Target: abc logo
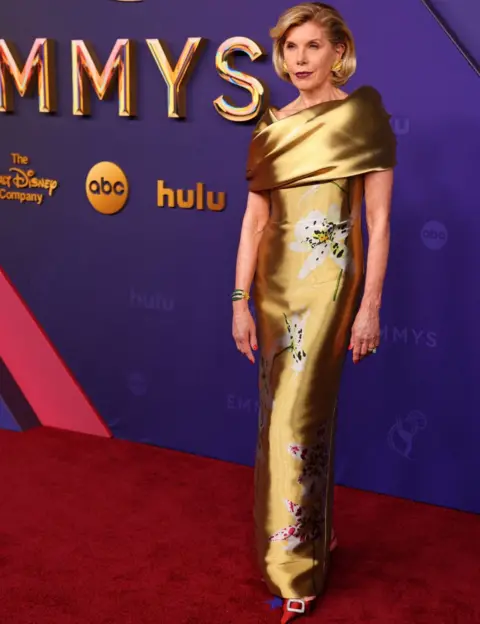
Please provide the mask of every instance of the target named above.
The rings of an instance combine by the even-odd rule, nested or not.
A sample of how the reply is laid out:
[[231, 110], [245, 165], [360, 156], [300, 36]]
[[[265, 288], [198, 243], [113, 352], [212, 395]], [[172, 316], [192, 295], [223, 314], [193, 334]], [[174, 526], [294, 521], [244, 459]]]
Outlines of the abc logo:
[[93, 167], [88, 174], [86, 181], [86, 192], [88, 199], [95, 210], [103, 214], [114, 214], [120, 211], [124, 207], [128, 197], [128, 181], [122, 169], [116, 164], [109, 162], [100, 162]]
[[422, 241], [427, 248], [433, 250], [439, 250], [445, 245], [448, 239], [448, 231], [443, 223], [436, 221], [430, 221], [425, 223], [422, 229], [421, 234]]

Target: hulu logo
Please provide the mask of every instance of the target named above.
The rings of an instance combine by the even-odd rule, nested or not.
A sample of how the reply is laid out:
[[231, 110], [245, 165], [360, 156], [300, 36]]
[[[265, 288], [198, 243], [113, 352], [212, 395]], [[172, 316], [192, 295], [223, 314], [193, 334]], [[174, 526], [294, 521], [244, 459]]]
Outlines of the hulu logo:
[[158, 180], [157, 185], [157, 203], [158, 207], [163, 207], [202, 210], [206, 209], [217, 212], [224, 210], [226, 206], [226, 193], [222, 192], [206, 191], [204, 182], [197, 182], [195, 189], [172, 189], [167, 187], [164, 180]]

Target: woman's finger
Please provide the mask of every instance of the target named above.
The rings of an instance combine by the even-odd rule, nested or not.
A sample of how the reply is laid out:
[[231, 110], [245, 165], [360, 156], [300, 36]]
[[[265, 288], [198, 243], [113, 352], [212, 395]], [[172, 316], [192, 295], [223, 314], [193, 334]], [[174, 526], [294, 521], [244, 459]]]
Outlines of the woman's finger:
[[250, 346], [248, 337], [242, 336], [238, 343], [238, 347], [242, 354], [243, 354], [253, 363], [254, 363], [254, 359], [251, 348]]
[[360, 359], [361, 353], [361, 343], [357, 340], [356, 339], [353, 343], [353, 361], [354, 363], [358, 363]]
[[367, 343], [364, 339], [362, 342], [361, 340], [360, 353], [362, 357], [365, 357], [367, 355], [368, 351]]
[[350, 339], [348, 349], [349, 350], [353, 350], [353, 346], [355, 341], [355, 336], [353, 330], [350, 337]]
[[250, 346], [247, 342], [245, 353], [246, 356], [252, 364], [256, 361], [255, 360]]
[[244, 351], [244, 340], [242, 336], [240, 336], [236, 338], [236, 345], [238, 350], [243, 353]]
[[254, 328], [252, 328], [250, 335], [250, 345], [252, 350], [255, 351], [258, 349], [258, 344], [256, 334], [256, 329]]

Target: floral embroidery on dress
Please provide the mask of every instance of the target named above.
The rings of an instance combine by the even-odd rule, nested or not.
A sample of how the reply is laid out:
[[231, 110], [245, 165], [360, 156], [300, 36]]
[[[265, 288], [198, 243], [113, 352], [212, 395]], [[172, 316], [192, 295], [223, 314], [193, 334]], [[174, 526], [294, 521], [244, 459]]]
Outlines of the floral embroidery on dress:
[[351, 228], [351, 220], [339, 221], [340, 207], [333, 203], [329, 208], [327, 215], [318, 210], [312, 211], [296, 224], [294, 232], [297, 240], [290, 244], [290, 250], [297, 252], [310, 252], [307, 257], [298, 275], [299, 279], [303, 279], [324, 262], [327, 257], [332, 258], [341, 269], [346, 269], [348, 262], [348, 250], [345, 243]]
[[303, 486], [303, 496], [322, 496], [328, 476], [328, 460], [329, 450], [326, 438], [326, 425], [322, 424], [318, 430], [316, 443], [311, 446], [306, 446], [292, 443], [288, 445], [288, 452], [294, 457], [302, 461], [302, 468], [299, 476], [297, 482]]
[[325, 524], [326, 497], [328, 482], [328, 464], [329, 446], [327, 438], [327, 427], [323, 424], [318, 428], [315, 442], [312, 446], [307, 446], [293, 443], [288, 445], [288, 452], [303, 463], [297, 482], [302, 485], [302, 495], [303, 505], [287, 499], [285, 501], [288, 511], [294, 516], [294, 522], [276, 532], [269, 537], [269, 541], [287, 541], [286, 550], [291, 550], [299, 544], [322, 537]]
[[307, 355], [303, 347], [304, 331], [306, 322], [309, 315], [309, 311], [305, 311], [303, 315], [293, 314], [290, 319], [285, 313], [284, 315], [285, 323], [287, 328], [287, 332], [280, 341], [281, 346], [291, 352], [293, 360], [292, 369], [297, 372], [301, 372], [304, 367]]
[[267, 357], [262, 355], [260, 359], [259, 386], [259, 415], [258, 424], [257, 447], [257, 459], [263, 459], [263, 432], [274, 406], [273, 394], [271, 384], [271, 380], [273, 357]]
[[312, 504], [303, 506], [289, 500], [284, 500], [288, 510], [293, 516], [295, 522], [280, 530], [269, 537], [269, 541], [286, 541], [285, 551], [293, 550], [298, 545], [313, 540], [317, 539], [322, 536], [325, 522], [325, 514], [323, 501]]

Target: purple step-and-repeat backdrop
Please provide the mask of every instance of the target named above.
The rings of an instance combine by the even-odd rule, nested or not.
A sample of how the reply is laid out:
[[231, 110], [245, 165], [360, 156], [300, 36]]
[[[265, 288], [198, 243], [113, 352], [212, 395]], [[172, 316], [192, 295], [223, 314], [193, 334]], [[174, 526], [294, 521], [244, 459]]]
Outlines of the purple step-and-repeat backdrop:
[[[235, 68], [266, 83], [273, 103], [280, 106], [295, 96], [292, 89], [275, 78], [270, 62], [268, 30], [289, 2], [196, 2], [170, 3], [87, 0], [65, 3], [55, 0], [17, 0], [0, 7], [0, 38], [14, 43], [23, 64], [36, 40], [43, 37], [56, 41], [57, 114], [41, 114], [36, 90], [32, 97], [13, 96], [13, 113], [0, 113], [0, 264], [106, 423], [114, 436], [252, 465], [257, 423], [257, 370], [236, 352], [231, 337], [231, 304], [236, 249], [246, 197], [245, 160], [253, 124], [226, 119], [212, 102], [223, 94], [248, 117], [250, 93], [221, 79], [216, 63], [217, 49], [231, 37], [246, 37], [269, 52], [253, 62], [247, 54], [235, 53]], [[475, 361], [478, 356], [480, 233], [476, 171], [480, 162], [480, 85], [475, 71], [423, 1], [339, 0], [335, 5], [344, 13], [357, 39], [359, 66], [348, 90], [370, 83], [381, 92], [398, 139], [398, 162], [393, 206], [391, 259], [382, 312], [383, 343], [377, 355], [357, 368], [347, 363], [341, 395], [337, 451], [337, 483], [467, 510], [480, 512], [480, 405]], [[121, 38], [137, 42], [137, 85], [127, 70], [125, 94], [100, 102], [88, 82], [74, 90], [79, 66], [93, 48], [103, 66]], [[173, 118], [162, 71], [161, 39], [176, 63], [189, 37], [206, 40], [194, 53], [198, 58], [187, 81], [184, 117]], [[469, 25], [480, 21], [478, 4], [431, 2], [473, 58], [479, 53]], [[10, 194], [4, 178], [12, 166], [52, 182], [22, 202]], [[108, 172], [100, 170], [87, 197], [85, 184], [91, 168], [101, 161], [115, 162], [125, 174], [121, 187], [108, 188]], [[120, 212], [108, 215], [100, 193], [110, 190], [111, 210], [122, 205], [128, 187], [129, 200]], [[0, 427], [17, 428], [11, 414], [0, 400]], [[129, 44], [122, 43], [119, 68], [130, 60]], [[131, 112], [130, 89], [137, 91], [137, 117], [127, 116]], [[3, 45], [4, 84], [12, 82], [4, 63], [11, 43]], [[85, 92], [91, 92], [91, 115], [72, 114], [85, 111]], [[44, 45], [41, 59], [47, 69], [49, 50]], [[48, 92], [41, 105], [49, 108]]]

